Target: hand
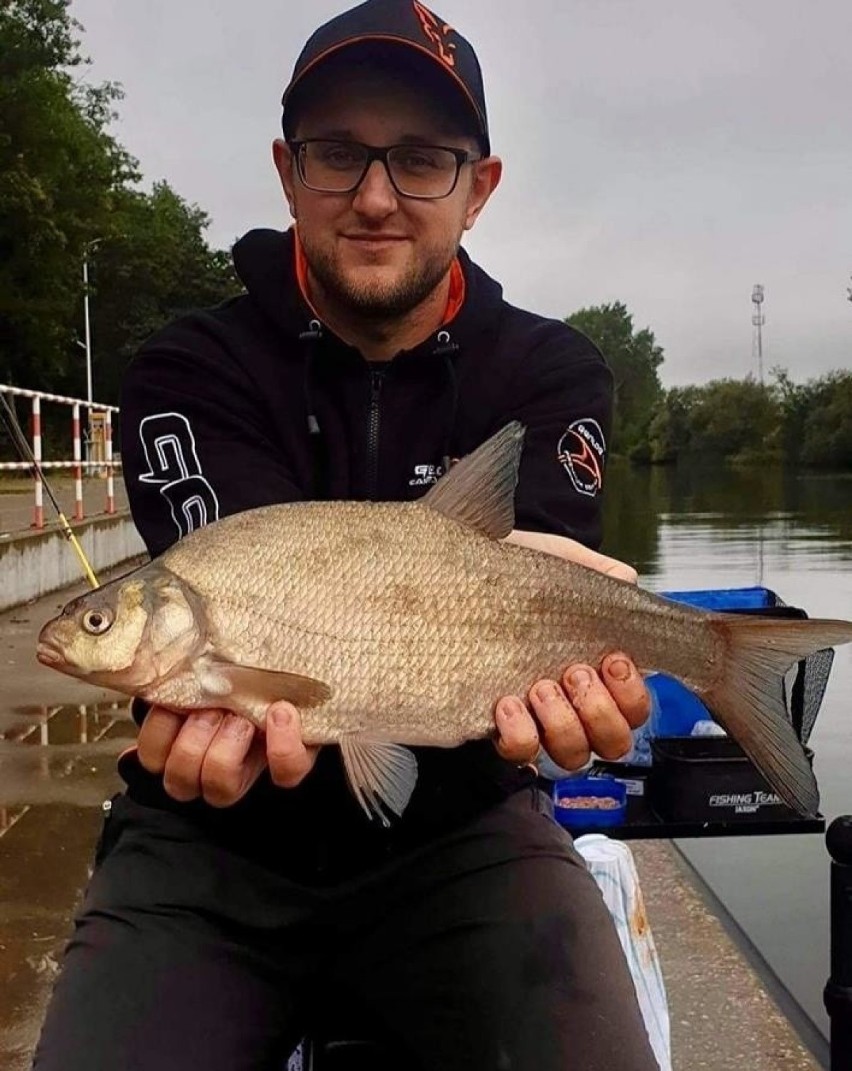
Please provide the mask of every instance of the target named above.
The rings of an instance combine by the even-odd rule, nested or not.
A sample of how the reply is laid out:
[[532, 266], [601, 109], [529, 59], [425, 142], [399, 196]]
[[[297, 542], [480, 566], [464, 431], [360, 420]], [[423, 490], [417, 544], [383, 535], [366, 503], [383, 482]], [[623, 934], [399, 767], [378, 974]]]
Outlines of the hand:
[[186, 802], [201, 797], [214, 807], [227, 807], [240, 800], [268, 766], [273, 783], [282, 787], [296, 787], [312, 769], [319, 749], [302, 743], [300, 716], [295, 706], [283, 701], [269, 706], [263, 732], [242, 716], [218, 710], [196, 711], [183, 715], [155, 706], [149, 710], [140, 729], [137, 743], [140, 762], [147, 771], [163, 775], [165, 790], [176, 800]]
[[[567, 668], [561, 681], [539, 680], [530, 690], [527, 705], [517, 696], [505, 696], [496, 704], [495, 719], [499, 733], [497, 745], [503, 757], [520, 764], [532, 762], [541, 746], [559, 766], [569, 770], [579, 769], [589, 761], [592, 752], [605, 759], [621, 759], [632, 747], [632, 731], [647, 720], [651, 707], [650, 695], [636, 666], [624, 652], [616, 651], [606, 656], [599, 669], [586, 664], [576, 664]], [[637, 572], [626, 564], [600, 554], [564, 537], [515, 530], [506, 541], [556, 555], [629, 582], [636, 583]]]

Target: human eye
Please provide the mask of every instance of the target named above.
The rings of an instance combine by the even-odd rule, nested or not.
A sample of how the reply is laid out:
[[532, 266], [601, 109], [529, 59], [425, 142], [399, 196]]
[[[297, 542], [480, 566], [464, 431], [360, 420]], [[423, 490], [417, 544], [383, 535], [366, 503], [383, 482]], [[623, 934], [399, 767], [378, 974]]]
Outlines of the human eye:
[[324, 165], [337, 170], [347, 170], [363, 166], [364, 152], [358, 145], [342, 142], [323, 142], [315, 144], [315, 150], [318, 161]]
[[408, 172], [415, 174], [421, 174], [444, 170], [454, 165], [454, 158], [444, 150], [425, 146], [406, 146], [397, 148], [395, 152], [396, 163]]

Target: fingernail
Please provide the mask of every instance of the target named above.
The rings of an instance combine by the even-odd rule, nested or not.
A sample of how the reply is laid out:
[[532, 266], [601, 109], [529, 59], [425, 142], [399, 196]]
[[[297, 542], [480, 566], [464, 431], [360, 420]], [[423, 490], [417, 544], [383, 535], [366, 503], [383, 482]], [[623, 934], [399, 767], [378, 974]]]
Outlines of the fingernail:
[[268, 712], [275, 727], [283, 729], [291, 727], [293, 720], [293, 713], [291, 709], [287, 707], [274, 707]]
[[591, 683], [591, 675], [588, 670], [582, 669], [577, 669], [570, 674], [569, 681], [571, 686], [578, 689], [588, 687]]
[[204, 710], [194, 712], [192, 716], [194, 723], [205, 728], [214, 728], [218, 726], [222, 719], [222, 715], [220, 711], [214, 710]]
[[629, 677], [631, 672], [629, 663], [624, 659], [615, 659], [608, 664], [608, 672], [610, 676], [619, 681], [626, 681]]
[[229, 738], [241, 740], [245, 738], [251, 731], [253, 727], [247, 719], [238, 715], [228, 714], [224, 720], [220, 732]]
[[540, 683], [535, 689], [537, 698], [541, 701], [546, 702], [558, 698], [559, 694], [559, 690], [555, 683], [550, 681]]

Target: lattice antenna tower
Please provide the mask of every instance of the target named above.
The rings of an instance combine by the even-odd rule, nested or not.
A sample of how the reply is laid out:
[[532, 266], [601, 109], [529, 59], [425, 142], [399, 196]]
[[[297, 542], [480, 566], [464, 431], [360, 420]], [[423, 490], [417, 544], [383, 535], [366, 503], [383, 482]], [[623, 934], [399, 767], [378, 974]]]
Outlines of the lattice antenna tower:
[[752, 358], [757, 360], [759, 379], [762, 386], [764, 382], [763, 365], [762, 334], [762, 328], [765, 322], [762, 307], [764, 300], [764, 287], [760, 284], [755, 284], [752, 291], [753, 314], [752, 318], [753, 330], [753, 343]]

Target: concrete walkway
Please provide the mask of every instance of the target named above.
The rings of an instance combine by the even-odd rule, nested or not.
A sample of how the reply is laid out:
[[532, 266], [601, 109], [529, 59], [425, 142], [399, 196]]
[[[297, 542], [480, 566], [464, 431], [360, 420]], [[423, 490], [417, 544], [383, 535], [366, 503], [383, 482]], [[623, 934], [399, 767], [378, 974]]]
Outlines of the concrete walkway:
[[731, 940], [718, 916], [709, 910], [694, 884], [685, 862], [669, 841], [631, 842], [649, 920], [661, 963], [669, 1006], [674, 1071], [818, 1071], [820, 1064], [808, 1052], [737, 945]]
[[[91, 853], [100, 824], [100, 802], [115, 788], [114, 757], [133, 730], [123, 703], [113, 704], [117, 697], [41, 667], [34, 658], [36, 632], [65, 602], [87, 589], [82, 585], [0, 615], [0, 1066], [5, 1071], [28, 1071], [44, 1008], [70, 926], [70, 918], [87, 879]], [[818, 1071], [818, 1067], [716, 916], [706, 907], [678, 853], [668, 841], [632, 844], [668, 992], [675, 1071]]]
[[[0, 475], [0, 535], [18, 533], [32, 530], [34, 511], [34, 483], [28, 479], [11, 479], [6, 475]], [[83, 480], [83, 496], [85, 517], [89, 519], [104, 514], [106, 510], [106, 480], [94, 476]], [[73, 479], [67, 476], [49, 475], [50, 484], [68, 520], [72, 522], [75, 502]], [[116, 509], [127, 508], [127, 497], [122, 477], [118, 474], [115, 480]], [[55, 512], [46, 492], [44, 492], [44, 512], [46, 527], [56, 526]]]

